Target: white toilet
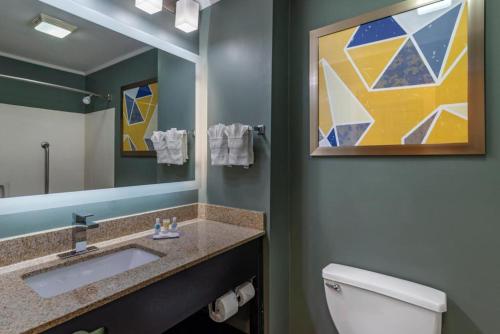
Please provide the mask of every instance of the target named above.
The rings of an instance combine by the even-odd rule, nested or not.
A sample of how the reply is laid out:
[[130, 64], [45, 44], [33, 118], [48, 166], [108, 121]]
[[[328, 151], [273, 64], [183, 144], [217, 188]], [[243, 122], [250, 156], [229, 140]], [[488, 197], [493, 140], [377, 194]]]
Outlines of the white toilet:
[[364, 270], [337, 264], [331, 264], [323, 269], [323, 276], [326, 296], [329, 310], [336, 327], [340, 334], [440, 334], [442, 326], [442, 313], [446, 312], [446, 294], [440, 291], [419, 284]]

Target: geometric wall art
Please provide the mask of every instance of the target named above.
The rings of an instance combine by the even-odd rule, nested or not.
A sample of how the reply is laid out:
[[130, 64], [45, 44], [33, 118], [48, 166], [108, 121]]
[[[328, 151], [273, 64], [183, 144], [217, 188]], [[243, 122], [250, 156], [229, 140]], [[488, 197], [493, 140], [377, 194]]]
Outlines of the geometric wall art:
[[135, 83], [122, 87], [121, 92], [122, 103], [121, 114], [121, 127], [122, 133], [121, 150], [122, 156], [155, 156], [156, 153], [150, 139], [154, 131], [158, 130], [158, 84], [157, 79], [153, 79]]
[[310, 103], [310, 121], [311, 155], [418, 155], [441, 154], [485, 154], [484, 112], [484, 0], [444, 0], [439, 2], [411, 0], [335, 24], [311, 32]]

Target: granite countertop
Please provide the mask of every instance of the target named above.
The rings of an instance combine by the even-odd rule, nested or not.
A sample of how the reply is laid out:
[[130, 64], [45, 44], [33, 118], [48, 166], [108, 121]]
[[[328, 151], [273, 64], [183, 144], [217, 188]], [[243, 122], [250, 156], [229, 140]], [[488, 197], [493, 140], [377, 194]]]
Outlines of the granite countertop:
[[[33, 333], [40, 333], [119, 298], [131, 293], [213, 257], [264, 235], [264, 230], [245, 227], [197, 218], [180, 224], [181, 235], [180, 239], [156, 240], [151, 239], [152, 230], [96, 244], [101, 250], [62, 261], [53, 255], [0, 268], [0, 334]], [[23, 278], [32, 274], [75, 263], [80, 261], [131, 247], [138, 247], [160, 255], [160, 259], [129, 271], [51, 298], [43, 299], [24, 282]]]

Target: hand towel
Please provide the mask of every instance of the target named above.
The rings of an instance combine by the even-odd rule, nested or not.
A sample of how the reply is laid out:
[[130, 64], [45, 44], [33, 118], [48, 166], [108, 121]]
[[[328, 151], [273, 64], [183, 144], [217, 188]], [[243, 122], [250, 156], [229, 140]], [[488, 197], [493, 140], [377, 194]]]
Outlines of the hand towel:
[[252, 127], [247, 125], [237, 123], [225, 127], [225, 132], [228, 138], [229, 158], [229, 165], [238, 166], [243, 166], [247, 168], [254, 163], [253, 138], [253, 134]]
[[184, 162], [188, 162], [186, 161], [189, 160], [188, 151], [188, 132], [185, 130], [179, 130], [182, 136], [182, 148], [183, 158]]
[[151, 135], [151, 140], [154, 148], [157, 153], [157, 160], [158, 164], [167, 163], [169, 161], [166, 138], [166, 133], [161, 131], [154, 131], [152, 137]]
[[[175, 128], [170, 129], [165, 132], [166, 136], [167, 149], [168, 155], [168, 159], [167, 164], [176, 165], [183, 165], [186, 160], [187, 151], [188, 150], [184, 151], [184, 140], [188, 141], [187, 140], [187, 135], [186, 131], [180, 131]], [[183, 134], [186, 133], [186, 136]]]
[[183, 165], [188, 159], [188, 145], [187, 141], [188, 139], [186, 130], [178, 130], [174, 128], [165, 132], [159, 131], [154, 131], [151, 140], [156, 151], [158, 164], [179, 165]]
[[228, 139], [225, 133], [226, 126], [223, 124], [216, 124], [218, 125], [211, 126], [208, 130], [209, 145], [211, 152], [211, 164], [214, 166], [221, 166], [228, 165], [229, 161]]

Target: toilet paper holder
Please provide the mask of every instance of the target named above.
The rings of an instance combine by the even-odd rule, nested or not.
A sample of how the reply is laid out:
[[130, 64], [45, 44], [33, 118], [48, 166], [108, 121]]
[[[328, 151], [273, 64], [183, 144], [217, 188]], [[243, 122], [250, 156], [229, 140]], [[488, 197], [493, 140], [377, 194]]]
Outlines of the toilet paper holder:
[[[252, 278], [237, 286], [236, 288], [232, 289], [222, 296], [213, 301], [208, 305], [208, 309], [210, 318], [216, 322], [223, 322], [233, 316], [237, 313], [239, 308], [243, 306], [249, 302], [254, 298], [257, 293], [254, 285], [254, 281], [257, 276], [253, 276]], [[229, 310], [229, 315], [223, 314]], [[223, 310], [222, 314], [218, 312], [222, 309]], [[236, 303], [236, 308], [235, 310], [233, 305]], [[222, 305], [221, 309], [218, 308]], [[240, 299], [240, 293], [242, 294]]]

